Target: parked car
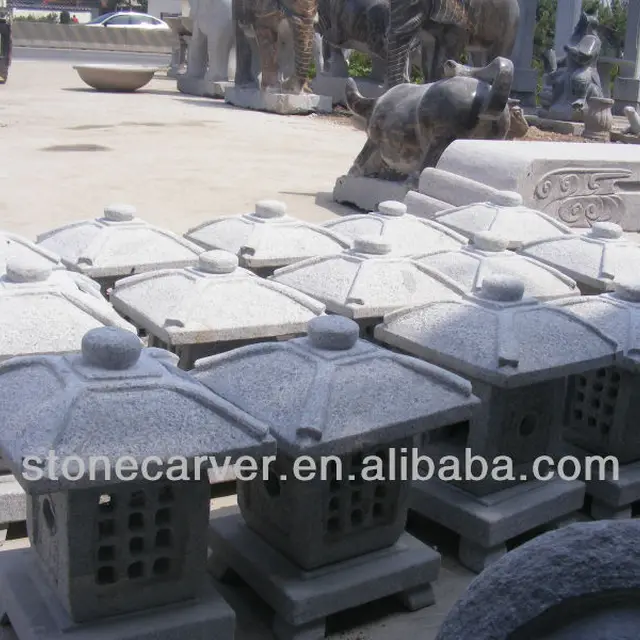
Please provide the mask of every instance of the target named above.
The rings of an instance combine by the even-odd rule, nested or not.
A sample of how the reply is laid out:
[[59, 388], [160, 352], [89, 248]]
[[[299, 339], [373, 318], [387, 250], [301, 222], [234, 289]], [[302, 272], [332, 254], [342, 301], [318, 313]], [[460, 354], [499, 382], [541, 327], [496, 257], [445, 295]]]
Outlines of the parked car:
[[169, 25], [163, 21], [148, 14], [133, 12], [112, 12], [100, 16], [86, 23], [85, 26], [96, 27], [101, 27], [135, 29], [170, 30]]

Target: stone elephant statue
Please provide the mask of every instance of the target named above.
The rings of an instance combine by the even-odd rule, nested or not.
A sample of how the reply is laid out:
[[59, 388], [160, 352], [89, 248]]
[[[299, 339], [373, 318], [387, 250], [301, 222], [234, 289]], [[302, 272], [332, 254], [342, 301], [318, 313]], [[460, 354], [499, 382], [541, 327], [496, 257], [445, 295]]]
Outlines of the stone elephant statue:
[[426, 83], [443, 78], [444, 62], [449, 59], [458, 60], [469, 45], [485, 48], [489, 59], [500, 57], [508, 58], [512, 53], [516, 38], [520, 19], [520, 9], [518, 0], [390, 0], [390, 21], [388, 35], [388, 50], [386, 75], [389, 88], [408, 81], [407, 60], [411, 47], [423, 40], [430, 41], [423, 46], [422, 69]]
[[0, 84], [5, 84], [7, 81], [12, 58], [12, 26], [11, 15], [9, 11], [5, 12], [0, 8]]
[[[252, 55], [251, 41], [255, 38], [260, 61], [261, 77], [261, 89], [294, 93], [308, 92], [308, 77], [311, 66], [315, 36], [315, 23], [317, 11], [317, 0], [233, 0], [232, 8], [236, 31], [236, 49], [237, 59], [235, 79], [236, 86], [256, 86], [256, 78], [252, 70]], [[278, 47], [283, 21], [287, 22], [291, 30], [294, 52], [293, 74], [283, 83], [279, 75]]]
[[447, 77], [433, 83], [420, 85], [405, 83], [393, 87], [377, 99], [364, 98], [358, 91], [353, 79], [348, 80], [346, 88], [346, 102], [351, 111], [366, 122], [367, 140], [348, 175], [404, 182], [411, 188], [416, 188], [421, 172], [426, 168], [435, 166], [446, 148], [457, 139], [505, 139], [510, 129], [510, 108], [509, 99], [514, 73], [513, 63], [508, 59], [498, 57], [485, 67], [472, 68], [448, 60], [444, 66]]

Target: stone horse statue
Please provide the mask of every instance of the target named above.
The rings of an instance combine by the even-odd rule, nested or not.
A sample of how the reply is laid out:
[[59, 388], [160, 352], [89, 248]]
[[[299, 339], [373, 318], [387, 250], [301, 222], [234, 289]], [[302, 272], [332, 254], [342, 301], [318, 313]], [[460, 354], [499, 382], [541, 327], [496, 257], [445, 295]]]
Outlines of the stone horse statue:
[[386, 75], [389, 87], [409, 81], [407, 60], [411, 49], [419, 41], [422, 45], [422, 69], [426, 83], [443, 78], [445, 60], [451, 59], [458, 61], [469, 45], [485, 49], [489, 60], [499, 57], [508, 58], [512, 53], [519, 27], [520, 9], [518, 0], [390, 0], [390, 22], [387, 42], [388, 50]]
[[445, 66], [446, 78], [426, 85], [404, 83], [391, 88], [378, 99], [365, 98], [359, 93], [353, 79], [348, 80], [346, 88], [346, 102], [351, 111], [366, 122], [367, 140], [348, 175], [404, 182], [411, 188], [416, 188], [421, 172], [426, 168], [435, 166], [446, 148], [457, 139], [505, 139], [510, 129], [510, 108], [509, 99], [514, 73], [513, 63], [508, 59], [498, 57], [485, 67], [467, 67], [448, 60]]

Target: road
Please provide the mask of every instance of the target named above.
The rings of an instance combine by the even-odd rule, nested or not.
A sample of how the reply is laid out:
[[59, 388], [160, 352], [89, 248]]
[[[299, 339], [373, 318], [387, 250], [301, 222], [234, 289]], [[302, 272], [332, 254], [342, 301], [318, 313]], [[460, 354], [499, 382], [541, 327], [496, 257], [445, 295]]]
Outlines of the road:
[[148, 54], [125, 52], [109, 52], [67, 49], [56, 49], [21, 47], [13, 47], [13, 58], [17, 60], [28, 60], [62, 62], [73, 64], [88, 64], [106, 63], [121, 64], [137, 64], [155, 66], [164, 66], [169, 64], [169, 54]]

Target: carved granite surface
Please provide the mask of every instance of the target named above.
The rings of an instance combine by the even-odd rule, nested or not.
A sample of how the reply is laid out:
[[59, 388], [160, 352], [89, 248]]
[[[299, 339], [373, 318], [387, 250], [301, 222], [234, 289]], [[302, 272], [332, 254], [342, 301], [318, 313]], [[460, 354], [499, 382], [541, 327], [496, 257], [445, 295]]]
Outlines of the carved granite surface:
[[32, 264], [38, 264], [44, 267], [49, 267], [53, 269], [66, 269], [57, 255], [23, 237], [11, 233], [0, 231], [0, 274], [5, 272], [7, 262], [13, 259], [17, 259], [21, 261], [27, 260]]

